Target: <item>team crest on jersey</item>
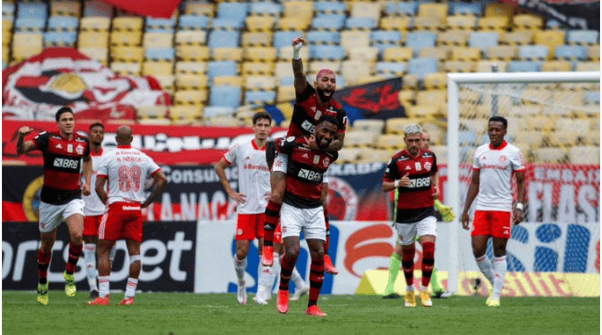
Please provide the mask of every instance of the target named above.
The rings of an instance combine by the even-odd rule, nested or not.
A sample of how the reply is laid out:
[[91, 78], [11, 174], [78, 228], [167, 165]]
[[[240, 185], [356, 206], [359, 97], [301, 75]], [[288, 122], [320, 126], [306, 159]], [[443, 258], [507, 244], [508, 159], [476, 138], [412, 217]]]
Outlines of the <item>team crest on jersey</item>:
[[327, 156], [325, 159], [324, 157], [323, 164], [326, 168], [327, 167], [330, 161], [329, 160]]
[[73, 146], [72, 144], [68, 144], [67, 148], [67, 152], [70, 153], [74, 152], [73, 151]]
[[76, 153], [80, 155], [83, 155], [84, 154], [84, 150], [83, 146], [79, 145], [76, 148]]
[[426, 170], [427, 171], [431, 171], [432, 165], [430, 162], [426, 162], [424, 165], [424, 166]]
[[507, 158], [504, 156], [500, 156], [499, 159], [500, 162], [503, 163], [505, 162]]
[[421, 166], [420, 162], [416, 162], [415, 165], [415, 170], [417, 171], [421, 171]]
[[317, 120], [319, 120], [322, 115], [322, 112], [318, 110], [319, 111], [316, 111], [314, 118]]
[[314, 155], [313, 162], [314, 164], [318, 164], [320, 159], [319, 155]]

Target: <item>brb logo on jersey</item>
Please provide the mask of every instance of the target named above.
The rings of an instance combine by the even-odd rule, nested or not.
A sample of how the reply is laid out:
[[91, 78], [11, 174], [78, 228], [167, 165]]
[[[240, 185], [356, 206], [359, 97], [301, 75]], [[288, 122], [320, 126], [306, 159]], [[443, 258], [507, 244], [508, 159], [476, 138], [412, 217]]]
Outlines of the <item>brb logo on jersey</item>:
[[80, 161], [75, 159], [61, 158], [55, 158], [53, 165], [54, 167], [71, 169], [75, 170], [79, 170], [79, 163]]
[[300, 169], [298, 176], [299, 177], [306, 180], [311, 181], [318, 182], [322, 180], [322, 174], [318, 172], [308, 170], [304, 169]]

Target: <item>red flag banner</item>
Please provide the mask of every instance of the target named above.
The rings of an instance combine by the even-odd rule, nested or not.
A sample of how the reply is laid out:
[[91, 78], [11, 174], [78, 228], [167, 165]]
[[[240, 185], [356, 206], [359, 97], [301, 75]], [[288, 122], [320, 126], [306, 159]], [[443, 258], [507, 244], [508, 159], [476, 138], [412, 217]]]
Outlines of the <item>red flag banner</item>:
[[158, 18], [171, 18], [175, 10], [178, 6], [181, 0], [165, 0], [158, 2], [154, 0], [99, 0], [101, 1], [116, 6], [116, 7], [141, 16], [148, 16]]
[[3, 70], [2, 81], [3, 97], [3, 120], [7, 119], [54, 120], [54, 114], [58, 108], [66, 105], [74, 110], [78, 119], [123, 119], [136, 120], [136, 107], [152, 105], [171, 105], [169, 94], [165, 92], [153, 77], [133, 77], [117, 75], [103, 65], [72, 48], [56, 48], [46, 48], [42, 53], [27, 60]]

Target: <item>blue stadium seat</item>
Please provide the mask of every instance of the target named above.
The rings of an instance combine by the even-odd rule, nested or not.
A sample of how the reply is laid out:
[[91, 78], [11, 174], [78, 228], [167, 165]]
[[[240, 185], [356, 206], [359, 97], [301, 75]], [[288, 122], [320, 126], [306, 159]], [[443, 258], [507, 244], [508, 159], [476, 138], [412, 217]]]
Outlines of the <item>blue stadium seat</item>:
[[372, 46], [378, 49], [381, 54], [385, 48], [399, 46], [401, 39], [401, 33], [397, 31], [392, 31], [379, 30], [371, 32], [370, 37], [370, 41]]
[[250, 14], [255, 15], [264, 15], [275, 16], [279, 17], [283, 10], [282, 5], [271, 2], [265, 2], [257, 2], [251, 3], [250, 8]]
[[208, 28], [209, 24], [209, 17], [205, 16], [189, 15], [182, 15], [179, 19], [179, 27], [182, 31], [183, 29], [192, 30], [203, 30]]
[[51, 16], [48, 21], [48, 25], [47, 26], [48, 30], [68, 30], [72, 31], [77, 30], [79, 24], [78, 19], [74, 17], [56, 16]]
[[438, 60], [435, 58], [414, 58], [409, 60], [408, 67], [408, 73], [411, 74], [416, 75], [419, 79], [423, 79], [424, 75], [430, 73], [434, 73], [438, 72]]
[[536, 72], [540, 71], [542, 65], [542, 61], [510, 61], [508, 64], [508, 72]]
[[407, 34], [406, 47], [410, 47], [413, 49], [414, 57], [417, 57], [419, 49], [430, 47], [434, 47], [437, 35], [433, 32], [415, 31], [416, 32], [411, 32]]
[[168, 19], [162, 18], [161, 19], [149, 17], [146, 18], [146, 31], [150, 28], [156, 29], [157, 28], [161, 28], [169, 30], [174, 28], [176, 23], [176, 19], [174, 15], [173, 17]]
[[208, 63], [207, 68], [207, 73], [208, 83], [211, 84], [213, 77], [218, 76], [237, 76], [237, 65], [236, 61], [214, 61]]
[[16, 31], [30, 31], [28, 30], [37, 31], [43, 31], [46, 25], [46, 21], [45, 19], [23, 18], [19, 18], [15, 20], [15, 24], [14, 26]]
[[290, 86], [294, 85], [294, 76], [285, 76], [287, 77], [282, 77], [278, 78], [279, 80], [279, 85], [282, 86]]
[[555, 50], [555, 58], [559, 59], [574, 60], [578, 60], [583, 61], [587, 59], [587, 51], [585, 47], [577, 45], [567, 46], [566, 44], [561, 46], [557, 46]]
[[217, 18], [211, 21], [211, 24], [212, 28], [216, 29], [235, 30], [239, 30], [243, 28], [243, 24], [241, 21], [229, 19]]
[[211, 106], [218, 106], [229, 107], [235, 109], [240, 106], [240, 102], [241, 88], [236, 86], [212, 86], [210, 94], [209, 102]]
[[266, 103], [270, 104], [274, 103], [276, 96], [276, 92], [272, 90], [273, 91], [249, 91], [245, 92], [244, 96], [244, 100], [246, 104], [254, 103], [255, 104], [266, 104]]
[[471, 14], [477, 16], [481, 16], [483, 12], [483, 3], [477, 2], [448, 2], [449, 6], [450, 6], [449, 10], [451, 15], [469, 15]]
[[562, 23], [559, 21], [554, 19], [550, 19], [546, 21], [545, 28], [547, 30], [552, 30], [561, 29], [562, 27]]
[[75, 45], [77, 38], [77, 32], [48, 32], [44, 34], [44, 41], [45, 45]]
[[312, 26], [311, 24], [312, 29], [317, 30], [328, 30], [332, 31], [334, 30], [338, 31], [343, 28], [345, 19], [345, 15], [334, 14], [322, 15], [324, 16], [315, 17], [312, 21]]
[[309, 31], [304, 39], [311, 44], [339, 44], [340, 38], [340, 32], [316, 31]]
[[397, 2], [397, 14], [402, 15], [410, 16], [414, 16], [416, 14], [419, 3], [415, 1], [405, 1], [401, 2]]
[[477, 134], [473, 130], [469, 130], [463, 131], [465, 130], [460, 130], [458, 133], [458, 137], [460, 141], [460, 145], [469, 145], [473, 146], [478, 143], [476, 143], [477, 138]]
[[204, 108], [203, 112], [203, 116], [205, 117], [226, 116], [234, 116], [235, 109], [234, 111], [234, 109], [230, 107], [218, 106], [208, 106]]
[[348, 29], [355, 29], [372, 30], [376, 28], [376, 22], [373, 18], [361, 17], [352, 17], [347, 19], [345, 26]]
[[597, 44], [598, 40], [599, 32], [595, 30], [569, 30], [566, 38], [566, 42], [570, 44], [586, 44], [588, 45], [593, 44]]
[[273, 42], [273, 46], [276, 48], [287, 47], [291, 46], [291, 43], [294, 38], [304, 35], [305, 34], [301, 31], [276, 31], [274, 34]]
[[47, 17], [47, 4], [42, 2], [19, 2], [17, 10], [17, 19], [21, 18], [36, 19], [41, 19], [45, 20]]
[[2, 2], [2, 14], [3, 18], [9, 18], [14, 17], [15, 7], [14, 3]]
[[242, 25], [247, 16], [249, 9], [249, 4], [247, 3], [227, 2], [219, 3], [217, 10], [217, 18], [232, 19], [241, 22]]
[[239, 43], [240, 32], [236, 31], [229, 31], [213, 30], [209, 35], [208, 42], [208, 46], [212, 48], [223, 47], [238, 47]]
[[469, 37], [469, 47], [475, 47], [480, 48], [483, 53], [486, 53], [488, 48], [492, 46], [497, 46], [498, 44], [499, 36], [497, 32], [472, 32]]
[[311, 59], [323, 59], [337, 61], [342, 61], [345, 56], [345, 51], [343, 47], [331, 45], [312, 45], [309, 49]]
[[313, 3], [313, 8], [314, 12], [316, 12], [318, 16], [325, 14], [334, 14], [332, 13], [340, 14], [344, 14], [346, 11], [346, 4], [342, 2], [330, 1], [321, 1]]
[[150, 48], [145, 50], [145, 58], [147, 59], [158, 60], [173, 61], [175, 58], [175, 50], [172, 48]]
[[377, 62], [375, 68], [376, 73], [388, 76], [399, 76], [405, 72], [407, 68], [407, 64], [404, 62]]
[[600, 92], [598, 91], [594, 91], [596, 92], [586, 92], [584, 98], [584, 103], [587, 104], [595, 104], [600, 105]]
[[519, 46], [518, 53], [518, 58], [522, 60], [543, 60], [547, 59], [549, 47], [544, 45], [527, 45], [525, 46]]

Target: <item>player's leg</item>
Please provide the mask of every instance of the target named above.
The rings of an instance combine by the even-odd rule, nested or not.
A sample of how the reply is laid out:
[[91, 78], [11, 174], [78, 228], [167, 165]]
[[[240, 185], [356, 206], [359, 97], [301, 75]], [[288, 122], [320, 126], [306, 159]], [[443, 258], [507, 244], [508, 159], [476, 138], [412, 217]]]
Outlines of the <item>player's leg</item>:
[[94, 306], [109, 306], [109, 297], [111, 265], [109, 254], [115, 243], [120, 238], [122, 227], [123, 211], [120, 211], [120, 203], [114, 203], [108, 206], [107, 212], [102, 218], [99, 227], [97, 246], [97, 258], [98, 278], [99, 296], [91, 301], [87, 302], [87, 305]]
[[86, 276], [90, 289], [90, 299], [95, 299], [98, 295], [97, 279], [96, 260], [96, 251], [98, 228], [102, 216], [86, 216], [84, 219], [84, 226], [83, 237], [84, 243], [83, 254], [85, 265]]
[[488, 306], [495, 307], [499, 306], [500, 296], [503, 286], [507, 266], [506, 253], [506, 248], [507, 242], [510, 237], [511, 225], [512, 220], [510, 212], [491, 212], [492, 221], [493, 253], [494, 254], [492, 265], [494, 276], [491, 298], [487, 303]]
[[247, 256], [251, 241], [255, 239], [256, 235], [255, 229], [255, 216], [252, 214], [239, 214], [237, 218], [236, 234], [235, 238], [236, 250], [233, 260], [237, 279], [237, 302], [245, 306], [247, 300], [246, 285], [244, 277], [245, 275], [247, 264]]
[[404, 299], [404, 305], [407, 307], [415, 307], [416, 305], [414, 283], [414, 271], [415, 241], [417, 223], [397, 223], [396, 227], [402, 248], [402, 266], [406, 283], [406, 291]]
[[311, 209], [303, 209], [305, 221], [303, 229], [308, 246], [311, 258], [310, 274], [309, 276], [310, 286], [308, 303], [308, 307], [306, 311], [306, 315], [313, 316], [326, 316], [318, 307], [317, 303], [324, 278], [324, 242], [326, 238], [326, 232], [323, 211], [322, 207]]
[[76, 290], [75, 276], [74, 275], [75, 269], [83, 248], [83, 239], [84, 217], [83, 212], [84, 202], [80, 199], [76, 199], [69, 202], [64, 209], [63, 215], [65, 218], [65, 222], [69, 231], [70, 239], [68, 259], [63, 276], [65, 280], [65, 291], [67, 296], [71, 297], [75, 296]]
[[471, 241], [473, 254], [480, 270], [487, 279], [492, 287], [493, 286], [494, 276], [492, 265], [486, 254], [487, 241], [490, 237], [491, 231], [491, 224], [488, 218], [488, 212], [482, 211], [475, 211], [473, 221], [473, 229], [471, 232]]
[[279, 313], [284, 314], [288, 312], [289, 283], [299, 252], [299, 237], [303, 224], [303, 214], [302, 210], [294, 207], [287, 204], [283, 204], [281, 214], [282, 218], [281, 223], [282, 239], [284, 243], [284, 256], [281, 262], [280, 281], [276, 306]]
[[394, 252], [392, 254], [389, 261], [388, 274], [388, 279], [387, 284], [383, 298], [388, 299], [393, 299], [398, 298], [401, 296], [395, 292], [394, 287], [395, 282], [400, 268], [402, 256], [402, 247], [399, 240], [398, 240], [395, 246]]
[[435, 216], [429, 216], [417, 222], [417, 234], [422, 247], [423, 256], [422, 261], [422, 274], [420, 296], [422, 307], [432, 307], [432, 301], [428, 289], [434, 265], [436, 234], [436, 226], [437, 224]]
[[[287, 155], [278, 155], [274, 164], [274, 170], [270, 175], [271, 191], [270, 198], [266, 207], [263, 226], [264, 228], [264, 245], [261, 263], [268, 266], [273, 266], [273, 239], [276, 226], [279, 220], [284, 194], [286, 190], [286, 161], [289, 157], [283, 157]], [[285, 166], [284, 171], [277, 171], [276, 168], [281, 168]]]
[[41, 243], [36, 256], [38, 267], [38, 274], [37, 301], [43, 305], [48, 305], [48, 282], [47, 277], [49, 264], [51, 259], [53, 245], [56, 239], [57, 229], [62, 220], [64, 205], [52, 205], [44, 202], [40, 202], [39, 211], [39, 230]]
[[338, 272], [334, 266], [330, 257], [328, 254], [330, 229], [329, 231], [329, 221], [327, 207], [328, 181], [327, 177], [324, 177], [324, 182], [322, 183], [322, 187], [321, 200], [324, 213], [325, 222], [326, 230], [326, 239], [324, 243], [324, 268], [326, 273], [334, 275], [338, 275]]
[[126, 244], [129, 256], [130, 263], [128, 281], [127, 279], [126, 289], [124, 297], [118, 306], [130, 306], [134, 304], [134, 298], [138, 282], [141, 269], [140, 245], [140, 241], [130, 240], [126, 240]]

